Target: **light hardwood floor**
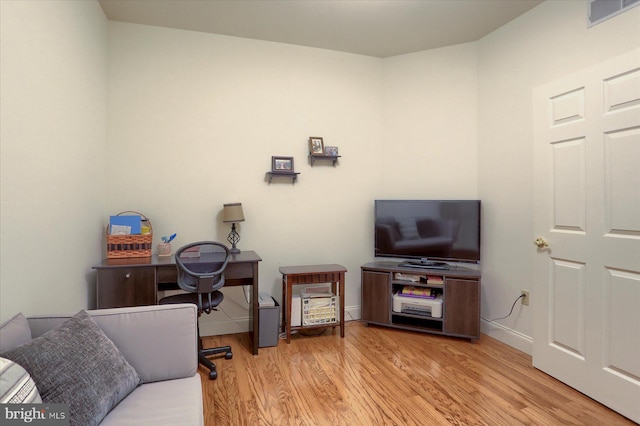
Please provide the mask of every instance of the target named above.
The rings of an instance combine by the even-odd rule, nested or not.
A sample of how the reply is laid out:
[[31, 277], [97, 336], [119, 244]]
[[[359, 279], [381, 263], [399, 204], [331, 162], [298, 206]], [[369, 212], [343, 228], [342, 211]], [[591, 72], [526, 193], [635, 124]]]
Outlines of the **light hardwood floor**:
[[205, 347], [231, 344], [234, 356], [232, 360], [215, 359], [219, 373], [217, 381], [210, 381], [205, 370], [201, 367], [206, 425], [437, 425], [634, 425], [634, 423], [531, 366], [531, 357], [485, 335], [473, 343], [468, 340], [416, 333], [365, 325], [357, 320], [346, 323], [344, 339], [330, 329], [317, 336], [293, 336], [290, 345], [281, 339], [276, 347], [261, 348], [258, 357], [250, 354], [248, 333], [204, 338]]

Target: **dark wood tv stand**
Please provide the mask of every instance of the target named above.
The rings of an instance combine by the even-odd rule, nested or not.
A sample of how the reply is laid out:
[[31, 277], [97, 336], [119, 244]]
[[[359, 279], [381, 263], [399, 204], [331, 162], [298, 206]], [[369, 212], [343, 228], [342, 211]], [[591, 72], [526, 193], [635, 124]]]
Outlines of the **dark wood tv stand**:
[[[376, 261], [361, 266], [362, 319], [367, 325], [372, 324], [414, 331], [475, 339], [480, 337], [480, 287], [481, 275], [480, 271], [456, 266], [446, 270], [399, 267], [400, 262], [386, 261]], [[433, 288], [442, 293], [442, 318], [393, 311], [393, 293], [405, 285]], [[395, 278], [397, 273], [423, 277], [431, 276], [442, 277], [442, 283], [418, 281], [412, 282]]]

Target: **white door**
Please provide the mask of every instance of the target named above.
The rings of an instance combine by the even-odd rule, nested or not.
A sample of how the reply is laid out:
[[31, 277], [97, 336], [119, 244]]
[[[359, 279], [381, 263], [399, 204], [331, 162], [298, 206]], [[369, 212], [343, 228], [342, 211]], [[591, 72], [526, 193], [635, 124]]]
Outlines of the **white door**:
[[640, 422], [640, 51], [634, 51], [533, 90], [534, 116], [535, 238], [539, 237], [535, 263], [535, 282], [531, 300], [534, 316], [533, 365], [636, 422]]

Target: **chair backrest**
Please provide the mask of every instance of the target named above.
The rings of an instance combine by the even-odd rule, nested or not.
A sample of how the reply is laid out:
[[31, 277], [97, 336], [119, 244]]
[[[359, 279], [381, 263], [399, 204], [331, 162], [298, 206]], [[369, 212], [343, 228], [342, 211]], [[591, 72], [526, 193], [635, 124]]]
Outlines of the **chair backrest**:
[[230, 252], [228, 248], [223, 243], [212, 241], [201, 241], [188, 244], [178, 249], [175, 255], [175, 261], [178, 271], [178, 284], [181, 289], [188, 292], [201, 294], [206, 293], [211, 293], [223, 287], [224, 283], [224, 271], [229, 260]]

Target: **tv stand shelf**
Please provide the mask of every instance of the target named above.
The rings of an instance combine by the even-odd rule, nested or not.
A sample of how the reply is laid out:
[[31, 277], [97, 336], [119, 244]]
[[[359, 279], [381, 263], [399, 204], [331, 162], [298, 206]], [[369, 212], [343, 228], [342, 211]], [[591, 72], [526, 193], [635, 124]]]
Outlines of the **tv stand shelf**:
[[[453, 266], [448, 269], [431, 269], [406, 267], [400, 266], [400, 262], [378, 261], [365, 264], [361, 267], [362, 319], [367, 325], [371, 324], [407, 330], [473, 339], [480, 338], [480, 289], [481, 273], [477, 270]], [[393, 307], [393, 294], [404, 286], [431, 288], [442, 295], [442, 318], [403, 312], [394, 312]], [[419, 277], [419, 281], [414, 282], [395, 278], [397, 273]], [[441, 277], [441, 282], [435, 281], [433, 277]], [[432, 277], [431, 282], [426, 277]]]

